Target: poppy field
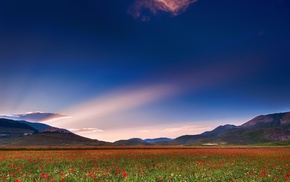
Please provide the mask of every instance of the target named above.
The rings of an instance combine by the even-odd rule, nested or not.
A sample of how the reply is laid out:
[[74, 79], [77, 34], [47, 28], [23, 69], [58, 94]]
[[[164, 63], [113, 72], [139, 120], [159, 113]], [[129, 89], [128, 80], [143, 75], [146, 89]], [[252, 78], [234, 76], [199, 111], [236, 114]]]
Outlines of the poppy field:
[[213, 181], [253, 181], [257, 182], [261, 181], [290, 181], [290, 148], [276, 148], [271, 147], [259, 148], [255, 147], [251, 148], [205, 148], [207, 147], [187, 148], [166, 147], [160, 148], [120, 148], [64, 149], [30, 149], [20, 150], [10, 149], [0, 150], [0, 181], [19, 182], [29, 182], [33, 181], [56, 182], [62, 181], [71, 182], [85, 181], [90, 182], [113, 181], [151, 182], [161, 181], [178, 182]]

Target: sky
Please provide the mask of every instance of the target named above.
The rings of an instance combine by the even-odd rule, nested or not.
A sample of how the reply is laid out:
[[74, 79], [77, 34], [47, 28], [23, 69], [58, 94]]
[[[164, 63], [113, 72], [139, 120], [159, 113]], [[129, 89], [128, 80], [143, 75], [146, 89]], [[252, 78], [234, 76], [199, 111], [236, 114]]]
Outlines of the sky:
[[45, 117], [38, 117], [32, 122], [42, 122], [54, 126], [68, 129], [80, 135], [100, 140], [111, 141], [136, 137], [144, 138], [167, 137], [173, 138], [187, 134], [197, 134], [224, 124], [241, 124], [260, 114], [290, 111], [290, 70], [290, 2], [286, 0], [147, 0], [42, 0], [13, 0], [9, 1], [0, 1], [0, 116], [19, 117], [29, 119], [32, 113], [44, 114]]

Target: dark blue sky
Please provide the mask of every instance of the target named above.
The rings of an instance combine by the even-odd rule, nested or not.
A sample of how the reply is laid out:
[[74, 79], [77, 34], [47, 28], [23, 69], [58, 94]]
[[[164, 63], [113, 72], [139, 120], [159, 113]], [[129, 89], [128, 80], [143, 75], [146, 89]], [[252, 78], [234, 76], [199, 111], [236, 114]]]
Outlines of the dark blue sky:
[[[163, 97], [154, 90], [153, 99], [145, 103], [141, 102], [119, 112], [118, 115], [126, 115], [124, 122], [134, 118], [134, 123], [143, 127], [164, 124], [192, 123], [196, 125], [224, 122], [238, 123], [255, 115], [275, 112], [290, 111], [290, 93], [290, 2], [286, 0], [202, 0], [192, 3], [178, 11], [170, 11], [170, 8], [147, 7], [146, 2], [155, 2], [159, 0], [53, 0], [35, 1], [12, 0], [0, 2], [0, 113], [5, 114], [21, 113], [36, 111], [63, 113], [97, 98], [107, 98], [109, 94], [122, 97], [125, 91], [135, 93], [153, 86], [168, 85], [169, 94]], [[90, 128], [111, 129], [104, 122], [110, 121], [113, 125], [121, 121], [115, 118], [111, 119], [96, 118], [84, 127]], [[140, 16], [136, 17], [136, 12], [140, 10]], [[133, 102], [140, 102], [135, 97]], [[132, 126], [132, 121], [125, 126]], [[78, 125], [72, 127], [82, 127]]]

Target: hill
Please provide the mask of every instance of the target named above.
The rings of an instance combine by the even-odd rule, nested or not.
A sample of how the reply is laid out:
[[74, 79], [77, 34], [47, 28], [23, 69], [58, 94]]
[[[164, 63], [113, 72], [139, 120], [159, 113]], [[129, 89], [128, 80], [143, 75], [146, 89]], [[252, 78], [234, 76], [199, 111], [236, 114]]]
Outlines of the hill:
[[45, 124], [39, 123], [33, 123], [25, 121], [16, 121], [8, 119], [4, 119], [0, 118], [0, 146], [59, 146], [80, 146], [91, 145], [89, 146], [98, 145], [107, 145], [110, 143], [106, 142], [100, 141], [87, 138], [74, 134], [67, 130], [54, 127]]
[[113, 145], [120, 146], [147, 146], [152, 144], [146, 142], [139, 138], [131, 138], [133, 139], [123, 140], [119, 140], [114, 142]]
[[168, 142], [172, 141], [172, 139], [164, 137], [159, 137], [161, 138], [144, 139], [144, 140], [140, 138], [133, 138], [126, 140], [119, 140], [113, 143], [113, 145], [122, 146], [142, 146], [159, 145], [163, 145], [167, 143]]
[[38, 130], [32, 127], [27, 124], [18, 122], [13, 120], [8, 119], [4, 119], [0, 118], [0, 136], [5, 137], [14, 137], [18, 136], [31, 135], [38, 132]]
[[75, 134], [71, 133], [59, 133], [45, 132], [41, 132], [43, 133], [38, 133], [34, 135], [24, 137], [20, 137], [11, 139], [10, 140], [9, 146], [93, 146], [106, 145], [109, 143], [105, 142], [91, 139], [79, 136]]
[[43, 131], [48, 129], [52, 127], [53, 126], [46, 125], [48, 124], [39, 123], [35, 123], [22, 120], [18, 121], [18, 122], [26, 124], [30, 126], [39, 131]]
[[211, 131], [205, 132], [199, 135], [187, 135], [181, 136], [168, 143], [168, 145], [198, 145], [215, 144], [219, 145], [222, 144], [241, 145], [269, 143], [274, 142], [285, 141], [290, 140], [290, 111], [285, 113], [278, 113], [258, 116], [250, 120], [239, 126], [229, 125], [220, 126]]

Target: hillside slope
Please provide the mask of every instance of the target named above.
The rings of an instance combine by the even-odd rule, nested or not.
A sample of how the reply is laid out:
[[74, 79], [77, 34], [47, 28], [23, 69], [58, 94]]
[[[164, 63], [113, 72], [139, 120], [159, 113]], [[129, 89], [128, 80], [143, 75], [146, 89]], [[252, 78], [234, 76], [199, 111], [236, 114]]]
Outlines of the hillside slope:
[[285, 113], [278, 113], [258, 116], [250, 120], [239, 126], [230, 125], [220, 126], [211, 131], [205, 132], [199, 135], [186, 135], [178, 137], [172, 141], [167, 144], [172, 145], [200, 145], [209, 143], [222, 144], [246, 145], [251, 144], [259, 144], [263, 143], [283, 141], [290, 140], [290, 111]]
[[107, 145], [110, 143], [105, 142], [82, 137], [72, 133], [61, 133], [41, 132], [43, 133], [38, 133], [34, 135], [30, 136], [14, 138], [15, 139], [10, 140], [9, 146], [94, 146]]

